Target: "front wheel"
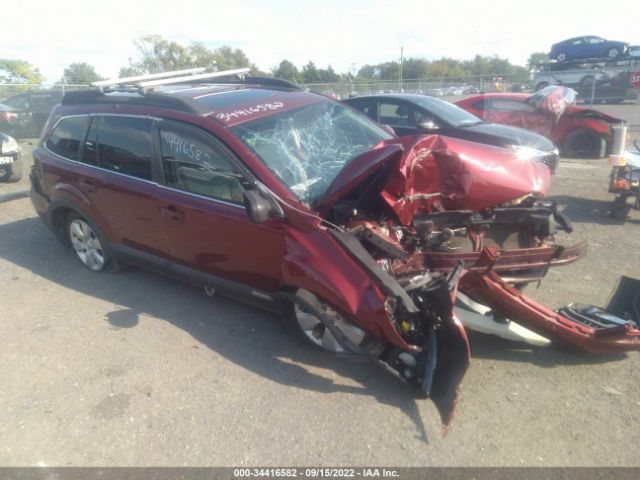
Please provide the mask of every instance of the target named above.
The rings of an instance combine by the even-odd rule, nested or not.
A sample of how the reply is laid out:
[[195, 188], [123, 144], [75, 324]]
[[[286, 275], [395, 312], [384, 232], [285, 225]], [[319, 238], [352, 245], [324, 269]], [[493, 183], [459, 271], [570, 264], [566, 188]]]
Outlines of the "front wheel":
[[5, 175], [3, 178], [6, 182], [13, 183], [18, 182], [22, 178], [23, 174], [23, 162], [20, 158], [11, 163], [6, 166]]
[[[326, 352], [335, 354], [345, 353], [345, 349], [320, 319], [315, 314], [304, 307], [293, 302], [287, 302], [284, 314], [285, 328], [294, 337], [306, 344]], [[306, 290], [298, 290], [297, 295], [324, 315], [325, 319], [344, 334], [351, 342], [358, 346], [362, 346], [369, 335], [359, 327], [348, 321], [325, 302], [321, 300], [312, 293]]]
[[96, 272], [109, 270], [116, 264], [108, 251], [107, 243], [100, 231], [91, 221], [83, 217], [75, 212], [69, 214], [67, 222], [67, 232], [72, 249], [80, 261], [89, 269]]
[[617, 58], [620, 54], [619, 50], [616, 48], [612, 48], [608, 50], [607, 55], [609, 58], [613, 59]]
[[588, 158], [595, 159], [604, 157], [606, 153], [606, 141], [604, 137], [597, 133], [586, 129], [576, 129], [568, 135], [563, 144], [563, 154], [568, 157], [579, 158]]

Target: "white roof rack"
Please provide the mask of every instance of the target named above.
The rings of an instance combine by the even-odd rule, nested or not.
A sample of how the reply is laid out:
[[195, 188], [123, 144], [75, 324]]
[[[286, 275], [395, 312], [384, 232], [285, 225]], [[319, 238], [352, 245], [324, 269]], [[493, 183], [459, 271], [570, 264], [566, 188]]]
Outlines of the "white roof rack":
[[225, 76], [245, 74], [249, 72], [251, 68], [240, 68], [214, 72], [191, 75], [182, 76], [174, 78], [165, 78], [156, 80], [144, 81], [139, 83], [139, 87], [148, 87], [181, 83], [186, 81], [205, 80], [207, 79]]
[[195, 68], [174, 71], [151, 74], [118, 78], [103, 80], [91, 83], [94, 86], [108, 86], [124, 84], [133, 84], [141, 81], [165, 78], [171, 77], [184, 76], [201, 73], [205, 71], [206, 67], [199, 67]]

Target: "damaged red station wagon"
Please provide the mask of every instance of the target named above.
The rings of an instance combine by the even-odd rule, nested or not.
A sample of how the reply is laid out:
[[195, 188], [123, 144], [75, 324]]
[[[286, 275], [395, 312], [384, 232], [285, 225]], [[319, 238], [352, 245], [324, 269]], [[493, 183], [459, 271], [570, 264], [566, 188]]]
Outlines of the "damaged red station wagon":
[[568, 220], [544, 197], [551, 176], [547, 166], [509, 150], [436, 135], [395, 137], [367, 117], [339, 103], [281, 80], [246, 76], [240, 80], [194, 83], [196, 77], [113, 84], [93, 91], [68, 92], [52, 113], [34, 156], [31, 199], [42, 219], [91, 271], [106, 271], [120, 262], [136, 264], [281, 311], [290, 330], [311, 345], [330, 352], [356, 354], [383, 361], [437, 405], [445, 423], [450, 422], [459, 386], [469, 361], [469, 344], [455, 305], [458, 289], [469, 302], [482, 302], [504, 318], [511, 317], [551, 339], [569, 341], [591, 351], [624, 350], [640, 346], [640, 331], [630, 324], [589, 325], [567, 318], [525, 298], [513, 285], [539, 280], [548, 267], [570, 263], [586, 254], [585, 244], [564, 248], [554, 244], [553, 235], [558, 229], [571, 230]]

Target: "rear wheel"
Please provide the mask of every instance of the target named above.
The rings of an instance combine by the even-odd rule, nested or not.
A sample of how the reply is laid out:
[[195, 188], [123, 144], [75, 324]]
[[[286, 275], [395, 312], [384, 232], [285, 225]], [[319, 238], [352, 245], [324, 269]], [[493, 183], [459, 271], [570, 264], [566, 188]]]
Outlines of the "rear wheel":
[[110, 270], [115, 266], [115, 262], [112, 258], [108, 250], [108, 244], [99, 230], [91, 221], [75, 212], [69, 214], [67, 222], [67, 232], [72, 249], [80, 261], [89, 269], [96, 272]]
[[599, 134], [590, 130], [584, 129], [576, 129], [568, 135], [563, 144], [563, 154], [568, 157], [579, 158], [590, 158], [595, 159], [604, 157], [606, 153], [606, 139]]
[[567, 55], [565, 54], [567, 53], [561, 52], [556, 55], [556, 60], [559, 62], [563, 62], [567, 60]]
[[[285, 326], [291, 335], [306, 344], [329, 353], [344, 353], [345, 351], [336, 338], [320, 319], [313, 313], [300, 305], [290, 302], [286, 304], [285, 319]], [[306, 290], [298, 290], [297, 295], [322, 312], [327, 320], [357, 346], [361, 346], [368, 337], [367, 333], [359, 327], [348, 321], [325, 302]]]
[[541, 90], [545, 88], [549, 85], [548, 82], [543, 81], [543, 82], [538, 83], [535, 87], [535, 91], [537, 91]]

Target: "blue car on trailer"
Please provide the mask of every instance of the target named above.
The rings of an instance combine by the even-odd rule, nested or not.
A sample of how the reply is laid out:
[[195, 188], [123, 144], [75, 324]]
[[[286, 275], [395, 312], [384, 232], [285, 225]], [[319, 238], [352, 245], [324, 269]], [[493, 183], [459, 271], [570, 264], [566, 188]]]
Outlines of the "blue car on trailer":
[[615, 59], [628, 55], [629, 44], [624, 42], [606, 40], [597, 36], [582, 36], [568, 39], [553, 45], [549, 54], [549, 58], [561, 62], [578, 59], [597, 58], [602, 58], [607, 57], [611, 59]]

